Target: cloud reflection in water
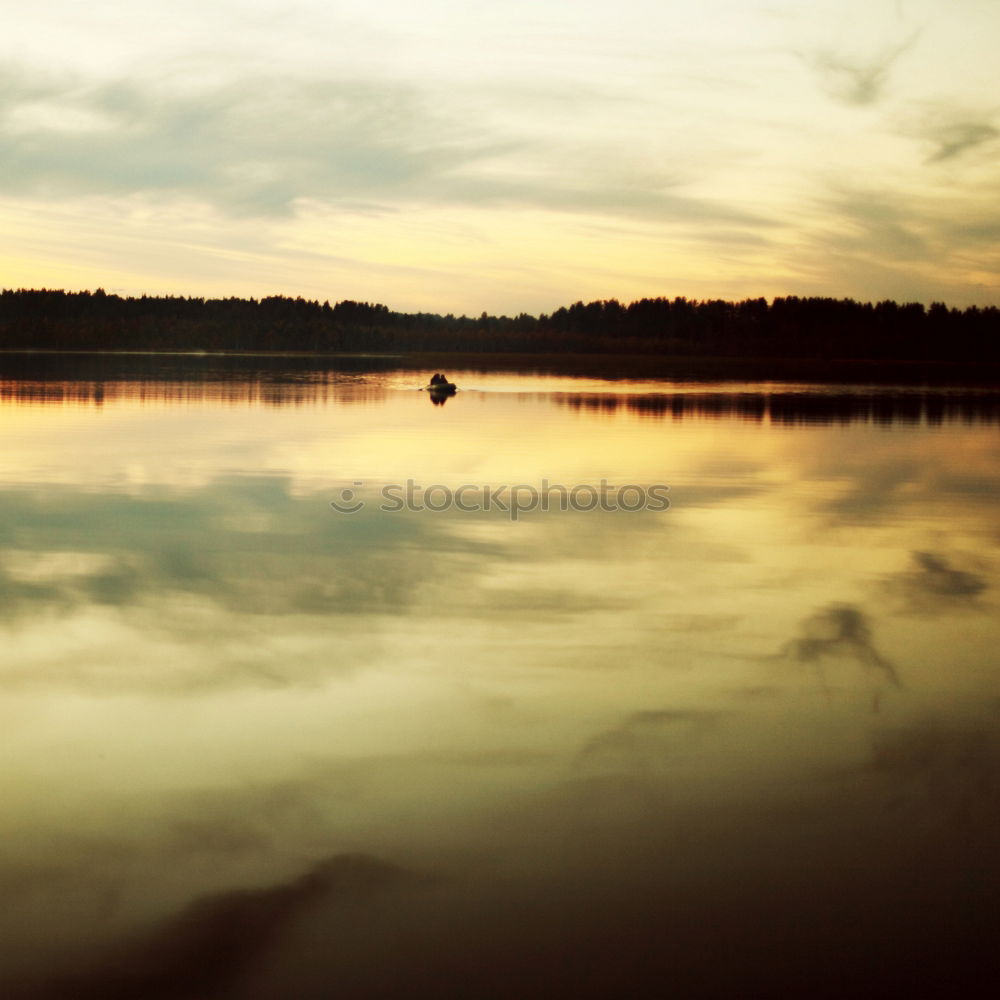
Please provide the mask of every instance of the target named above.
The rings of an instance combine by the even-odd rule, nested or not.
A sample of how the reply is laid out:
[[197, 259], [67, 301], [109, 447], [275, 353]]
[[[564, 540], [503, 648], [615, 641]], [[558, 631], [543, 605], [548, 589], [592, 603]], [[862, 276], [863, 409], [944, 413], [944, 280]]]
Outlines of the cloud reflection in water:
[[[745, 419], [762, 401], [685, 402], [681, 421], [652, 405], [578, 406], [560, 396], [481, 392], [435, 412], [420, 395], [380, 387], [361, 410], [325, 398], [312, 407], [237, 408], [238, 384], [225, 399], [197, 400], [205, 435], [193, 442], [176, 399], [137, 412], [111, 401], [86, 429], [106, 457], [100, 480], [65, 458], [64, 429], [44, 407], [4, 442], [12, 484], [0, 494], [5, 759], [0, 969], [27, 995], [271, 998], [289, 996], [643, 996], [760, 993], [838, 995], [884, 987], [961, 986], [994, 970], [998, 760], [995, 671], [995, 438], [990, 420], [937, 427], [930, 418], [875, 420], [872, 399], [840, 419], [833, 404], [806, 402], [791, 418]], [[607, 479], [671, 482], [670, 516], [533, 513], [517, 524], [491, 515], [331, 513], [328, 497], [373, 452], [397, 482], [417, 465], [425, 482]], [[138, 485], [122, 471], [156, 446], [155, 473]], [[424, 418], [436, 420], [429, 446], [406, 432]], [[196, 445], [205, 463], [185, 478]], [[25, 457], [49, 433], [49, 451]]]

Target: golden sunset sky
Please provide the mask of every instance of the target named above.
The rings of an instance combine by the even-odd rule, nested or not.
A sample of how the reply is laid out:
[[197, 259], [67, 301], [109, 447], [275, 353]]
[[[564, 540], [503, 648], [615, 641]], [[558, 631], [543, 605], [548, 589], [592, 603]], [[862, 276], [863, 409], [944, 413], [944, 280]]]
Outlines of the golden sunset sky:
[[671, 296], [738, 298], [789, 294], [1000, 305], [1000, 6], [996, 0], [774, 0], [768, 4], [727, 0], [269, 0], [47, 0], [27, 6], [6, 1], [0, 68], [0, 287], [105, 288], [123, 294], [286, 296], [377, 301], [404, 311], [538, 313], [581, 299]]

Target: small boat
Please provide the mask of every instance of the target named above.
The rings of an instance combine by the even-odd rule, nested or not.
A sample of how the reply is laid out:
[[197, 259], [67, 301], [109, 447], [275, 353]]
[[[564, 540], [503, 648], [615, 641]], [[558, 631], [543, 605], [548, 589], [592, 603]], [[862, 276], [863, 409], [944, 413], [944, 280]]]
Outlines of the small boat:
[[449, 381], [446, 376], [440, 373], [435, 373], [431, 378], [430, 382], [425, 388], [428, 392], [439, 397], [449, 396], [454, 394], [457, 390], [457, 385]]

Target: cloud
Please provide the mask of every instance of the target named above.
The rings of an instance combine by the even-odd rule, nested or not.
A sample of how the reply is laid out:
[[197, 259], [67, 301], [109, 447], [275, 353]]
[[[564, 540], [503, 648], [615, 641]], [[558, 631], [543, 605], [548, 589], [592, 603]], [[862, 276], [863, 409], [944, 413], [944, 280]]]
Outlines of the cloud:
[[955, 158], [968, 150], [997, 138], [1000, 134], [1000, 130], [988, 123], [967, 121], [955, 123], [938, 129], [933, 137], [938, 146], [938, 151], [929, 158], [928, 162], [940, 162]]
[[875, 521], [897, 515], [900, 504], [906, 503], [916, 484], [923, 486], [925, 469], [919, 456], [900, 454], [895, 456], [882, 456], [881, 461], [864, 463], [852, 470], [854, 474], [847, 482], [846, 488], [820, 503], [820, 507], [828, 513], [839, 523], [853, 523]]
[[686, 752], [717, 724], [719, 713], [701, 710], [664, 709], [635, 712], [625, 716], [617, 726], [600, 733], [587, 741], [577, 756], [576, 765], [586, 771], [613, 771], [642, 772], [662, 766], [678, 755]]
[[890, 594], [902, 600], [904, 610], [911, 613], [926, 614], [944, 613], [958, 609], [979, 607], [979, 599], [989, 585], [981, 574], [953, 567], [948, 557], [939, 553], [927, 551], [916, 551], [911, 554], [915, 565], [914, 569], [890, 577], [886, 582], [886, 587]]
[[867, 106], [876, 103], [881, 97], [894, 64], [915, 44], [921, 33], [918, 29], [902, 42], [891, 46], [884, 47], [873, 55], [866, 57], [856, 57], [829, 50], [819, 50], [806, 59], [819, 74], [825, 90], [836, 99], [853, 106]]
[[929, 259], [936, 251], [926, 232], [926, 220], [917, 208], [885, 192], [841, 189], [825, 200], [825, 209], [831, 217], [844, 220], [851, 231], [830, 240], [843, 248], [861, 251], [867, 256], [895, 262], [919, 261]]
[[[474, 143], [426, 109], [412, 86], [354, 81], [301, 81], [254, 79], [224, 84], [190, 93], [124, 81], [86, 85], [75, 80], [47, 82], [16, 81], [13, 100], [8, 98], [0, 145], [5, 165], [5, 190], [64, 196], [95, 193], [117, 196], [152, 194], [201, 198], [233, 214], [287, 214], [298, 197], [338, 201], [385, 196], [447, 172], [477, 155]], [[72, 127], [82, 119], [92, 122], [91, 128]], [[423, 135], [436, 137], [426, 144]]]
[[324, 900], [342, 901], [366, 898], [411, 878], [404, 870], [378, 859], [362, 854], [337, 855], [315, 865], [296, 879], [267, 888], [230, 891], [201, 897], [151, 931], [110, 949], [96, 958], [89, 969], [25, 985], [24, 996], [44, 1000], [71, 996], [80, 1000], [168, 1000], [213, 995], [239, 982], [283, 935], [299, 916]]
[[980, 577], [971, 573], [951, 568], [945, 557], [929, 552], [915, 552], [914, 558], [920, 569], [920, 578], [923, 589], [930, 593], [948, 597], [968, 598], [976, 596], [986, 588], [986, 582]]
[[[625, 167], [597, 141], [522, 134], [516, 125], [488, 125], [489, 115], [475, 116], [475, 101], [462, 106], [411, 83], [354, 79], [245, 78], [183, 90], [168, 82], [117, 81], [96, 83], [7, 72], [3, 77], [5, 96], [0, 107], [0, 156], [4, 160], [4, 193], [59, 198], [97, 195], [124, 198], [195, 199], [234, 217], [288, 217], [307, 202], [367, 212], [392, 212], [414, 203], [459, 206], [508, 206], [646, 220], [663, 220], [734, 227], [768, 227], [774, 222], [742, 206], [683, 193], [677, 181]], [[486, 91], [483, 101], [498, 100]]]
[[[592, 593], [581, 593], [572, 566], [602, 559], [603, 549], [581, 552], [579, 520], [600, 515], [567, 512], [532, 515], [548, 522], [543, 546], [536, 533], [510, 532], [498, 541], [460, 534], [456, 518], [445, 514], [381, 512], [377, 492], [356, 515], [339, 515], [329, 509], [330, 492], [298, 494], [281, 477], [234, 476], [182, 491], [147, 486], [138, 496], [67, 488], [15, 491], [0, 496], [0, 524], [18, 527], [0, 535], [0, 624], [26, 641], [0, 670], [8, 688], [67, 687], [78, 690], [188, 694], [213, 690], [310, 686], [363, 669], [385, 653], [379, 640], [405, 623], [417, 631], [457, 615], [469, 621], [507, 623], [514, 612], [530, 624], [563, 623], [624, 607], [629, 600], [596, 581]], [[594, 540], [612, 551], [642, 551], [659, 514], [604, 518]], [[56, 616], [67, 635], [88, 620], [87, 640], [72, 649], [30, 642], [31, 634]], [[466, 515], [467, 521], [512, 527], [503, 513]], [[514, 582], [496, 570], [515, 564]]]
[[992, 110], [966, 106], [945, 102], [922, 104], [911, 122], [901, 127], [901, 134], [917, 139], [932, 147], [933, 151], [924, 162], [928, 164], [945, 163], [962, 158], [971, 151], [988, 144], [1000, 137], [1000, 131], [994, 123], [997, 114]]
[[9, 626], [15, 624], [24, 618], [53, 613], [68, 613], [77, 602], [67, 588], [57, 583], [32, 581], [12, 576], [0, 561], [0, 622]]
[[848, 604], [833, 604], [804, 619], [800, 625], [800, 635], [783, 646], [779, 655], [794, 662], [818, 666], [822, 661], [830, 659], [852, 659], [870, 673], [878, 675], [894, 687], [901, 687], [901, 681], [897, 670], [893, 663], [880, 654], [874, 644], [871, 626], [867, 615], [855, 606]]
[[[329, 511], [326, 495], [292, 496], [287, 483], [238, 478], [218, 480], [194, 492], [148, 491], [141, 497], [53, 489], [43, 498], [29, 491], [0, 496], [0, 507], [20, 531], [0, 552], [0, 593], [3, 622], [16, 633], [43, 626], [49, 617], [100, 620], [100, 629], [71, 655], [57, 648], [41, 659], [14, 655], [3, 668], [5, 684], [71, 686], [76, 688], [190, 692], [195, 689], [312, 684], [332, 675], [361, 668], [377, 653], [376, 637], [371, 634], [371, 616], [406, 614], [418, 603], [432, 563], [449, 561], [448, 541], [434, 542], [445, 529], [439, 518], [378, 517], [377, 512], [340, 518]], [[165, 669], [179, 644], [193, 652], [178, 669]], [[291, 656], [282, 643], [294, 634], [304, 641]], [[102, 651], [104, 642], [118, 646], [115, 655]], [[152, 656], [138, 654], [153, 638]], [[208, 670], [201, 657], [212, 659]]]

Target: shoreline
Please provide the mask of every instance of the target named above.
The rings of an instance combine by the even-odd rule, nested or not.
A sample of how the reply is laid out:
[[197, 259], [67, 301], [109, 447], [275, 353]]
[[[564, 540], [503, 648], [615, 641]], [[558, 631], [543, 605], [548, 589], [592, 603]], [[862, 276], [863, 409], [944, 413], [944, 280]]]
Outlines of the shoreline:
[[[845, 384], [1000, 387], [1000, 363], [956, 361], [784, 358], [753, 358], [724, 356], [537, 352], [435, 351], [387, 352], [206, 351], [1, 349], [0, 354], [0, 378], [92, 378], [98, 375], [115, 377], [115, 368], [141, 368], [144, 361], [174, 364], [178, 375], [198, 376], [206, 363], [235, 371], [256, 365], [268, 369], [287, 367], [318, 370], [385, 371], [393, 369], [555, 374], [626, 381], [640, 378], [673, 381], [764, 381], [777, 382], [804, 381]], [[143, 371], [129, 373], [141, 377]]]

